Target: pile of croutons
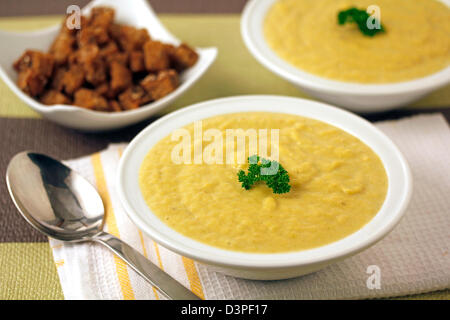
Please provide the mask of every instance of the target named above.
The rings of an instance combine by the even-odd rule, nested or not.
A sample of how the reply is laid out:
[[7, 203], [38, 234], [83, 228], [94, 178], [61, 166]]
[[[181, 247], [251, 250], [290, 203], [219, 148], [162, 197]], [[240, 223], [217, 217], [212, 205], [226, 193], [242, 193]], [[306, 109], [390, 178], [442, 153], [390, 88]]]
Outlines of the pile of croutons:
[[23, 91], [47, 105], [60, 104], [70, 104], [98, 111], [119, 111], [135, 109], [140, 106], [159, 99], [176, 89], [179, 84], [179, 73], [195, 64], [198, 59], [198, 54], [186, 44], [175, 46], [152, 39], [146, 29], [139, 29], [131, 26], [114, 23], [115, 10], [105, 7], [97, 7], [92, 9], [89, 17], [82, 16], [80, 28], [69, 29], [65, 22], [48, 53], [28, 49], [13, 65], [18, 74], [17, 84]]

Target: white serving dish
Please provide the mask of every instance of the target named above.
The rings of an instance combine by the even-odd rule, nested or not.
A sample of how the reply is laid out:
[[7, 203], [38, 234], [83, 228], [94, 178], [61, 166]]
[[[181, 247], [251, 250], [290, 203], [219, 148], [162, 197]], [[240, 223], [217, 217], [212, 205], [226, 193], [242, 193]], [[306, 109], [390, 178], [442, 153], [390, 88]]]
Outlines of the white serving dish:
[[[26, 49], [36, 49], [47, 52], [60, 29], [60, 24], [52, 27], [36, 31], [23, 33], [0, 31], [0, 75], [3, 80], [18, 97], [33, 109], [48, 119], [64, 126], [76, 129], [91, 131], [101, 131], [120, 128], [144, 120], [172, 103], [185, 92], [206, 72], [217, 56], [217, 48], [195, 48], [199, 55], [199, 60], [195, 65], [182, 73], [180, 79], [181, 85], [173, 92], [161, 99], [143, 106], [138, 109], [111, 113], [95, 111], [69, 105], [59, 105], [47, 106], [29, 96], [19, 89], [16, 84], [17, 74], [12, 65], [15, 60], [19, 58]], [[152, 9], [145, 0], [94, 0], [81, 10], [83, 15], [88, 14], [91, 8], [97, 6], [107, 6], [116, 9], [116, 21], [122, 23], [141, 28], [147, 28], [152, 38], [168, 43], [179, 44], [180, 40], [169, 33], [159, 20]]]
[[[222, 272], [233, 276], [251, 279], [281, 279], [294, 277], [313, 272], [333, 263], [355, 254], [379, 241], [391, 231], [403, 215], [410, 199], [412, 188], [412, 178], [407, 162], [395, 145], [380, 131], [367, 121], [347, 111], [321, 103], [303, 99], [275, 96], [241, 96], [212, 100], [190, 106], [165, 116], [154, 122], [137, 135], [127, 147], [120, 161], [117, 182], [117, 188], [120, 200], [126, 212], [139, 229], [163, 246], [182, 255], [213, 267]], [[371, 148], [380, 158], [386, 170], [389, 181], [387, 195], [382, 207], [373, 219], [361, 229], [341, 240], [318, 248], [296, 252], [269, 254], [256, 254], [231, 251], [213, 247], [184, 236], [169, 227], [151, 212], [145, 201], [139, 188], [138, 175], [142, 161], [153, 145], [176, 129], [198, 120], [229, 113], [252, 112], [277, 112], [303, 116], [323, 121], [339, 128], [357, 137]]]
[[[265, 67], [274, 73], [292, 83], [308, 94], [329, 103], [343, 107], [356, 112], [363, 113], [383, 111], [406, 105], [426, 95], [450, 82], [450, 66], [429, 76], [409, 81], [384, 84], [365, 84], [345, 82], [323, 78], [303, 71], [280, 58], [267, 44], [263, 32], [263, 23], [268, 11], [277, 0], [249, 0], [245, 6], [241, 19], [241, 32], [244, 42], [252, 55]], [[441, 0], [445, 5], [450, 6], [450, 0]]]

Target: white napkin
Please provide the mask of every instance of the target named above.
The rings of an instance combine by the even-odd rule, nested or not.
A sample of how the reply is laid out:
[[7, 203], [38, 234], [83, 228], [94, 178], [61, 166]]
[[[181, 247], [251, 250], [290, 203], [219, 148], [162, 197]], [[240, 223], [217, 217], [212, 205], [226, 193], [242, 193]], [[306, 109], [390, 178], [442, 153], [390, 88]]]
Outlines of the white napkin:
[[[173, 253], [144, 236], [130, 221], [121, 207], [114, 186], [115, 177], [121, 152], [126, 145], [120, 144], [112, 145], [106, 150], [94, 155], [65, 162], [94, 184], [103, 197], [107, 212], [106, 230], [116, 235], [141, 252], [181, 283], [205, 299], [354, 299], [374, 297], [387, 297], [421, 293], [450, 288], [450, 129], [441, 114], [422, 115], [396, 121], [381, 122], [375, 125], [384, 132], [398, 145], [410, 164], [414, 180], [414, 190], [410, 207], [399, 225], [384, 239], [372, 247], [357, 255], [312, 274], [289, 280], [273, 281], [253, 281], [234, 278], [212, 271], [208, 267]], [[160, 299], [158, 292], [142, 279], [122, 261], [101, 245], [92, 243], [76, 244], [67, 244], [54, 240], [50, 241], [65, 299]], [[375, 281], [374, 274], [379, 275], [379, 282]]]

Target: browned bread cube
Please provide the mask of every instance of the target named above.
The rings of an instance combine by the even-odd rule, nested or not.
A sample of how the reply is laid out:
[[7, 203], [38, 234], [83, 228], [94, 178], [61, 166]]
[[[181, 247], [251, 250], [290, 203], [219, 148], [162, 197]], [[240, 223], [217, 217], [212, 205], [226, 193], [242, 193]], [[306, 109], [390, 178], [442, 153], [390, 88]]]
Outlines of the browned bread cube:
[[102, 58], [107, 58], [109, 55], [114, 54], [119, 52], [119, 49], [117, 45], [114, 41], [111, 40], [101, 48], [99, 53]]
[[119, 112], [123, 110], [122, 109], [119, 103], [115, 100], [110, 100], [108, 101], [110, 109], [115, 112]]
[[67, 94], [71, 95], [83, 85], [85, 76], [84, 69], [79, 65], [75, 64], [70, 67], [68, 71], [64, 73], [62, 80], [62, 84], [64, 88], [64, 90]]
[[51, 88], [58, 91], [62, 91], [64, 89], [64, 85], [63, 80], [65, 72], [66, 74], [67, 69], [64, 67], [58, 67], [54, 70], [51, 82]]
[[153, 100], [157, 100], [165, 96], [176, 89], [179, 84], [179, 80], [177, 72], [174, 70], [163, 70], [156, 76], [152, 74], [145, 77], [140, 83], [143, 88], [149, 93]]
[[111, 90], [118, 93], [124, 90], [130, 86], [132, 85], [132, 75], [129, 69], [127, 68], [122, 64], [116, 61], [113, 61], [110, 66], [110, 79], [111, 77], [110, 86]]
[[115, 12], [114, 9], [106, 7], [95, 7], [91, 9], [90, 16], [88, 21], [88, 25], [91, 26], [99, 27], [103, 29], [108, 29], [112, 24], [115, 16]]
[[143, 47], [144, 61], [146, 70], [150, 72], [156, 72], [170, 68], [170, 62], [168, 53], [167, 49], [164, 44], [158, 41], [152, 41], [150, 40], [145, 43]]
[[74, 48], [76, 41], [75, 34], [67, 29], [64, 26], [53, 42], [50, 48], [49, 52], [54, 58], [56, 65], [62, 65], [66, 63], [69, 56], [74, 52]]
[[109, 107], [107, 100], [99, 94], [93, 90], [82, 88], [75, 92], [74, 97], [74, 104], [81, 107], [94, 110], [103, 111], [108, 111]]
[[56, 90], [48, 90], [41, 96], [40, 101], [45, 104], [47, 105], [62, 104], [71, 104], [71, 100], [66, 96], [62, 93]]
[[167, 54], [168, 52], [169, 57], [172, 57], [174, 55], [176, 48], [174, 45], [170, 44], [164, 44]]
[[193, 66], [197, 61], [198, 59], [198, 54], [186, 44], [182, 44], [176, 48], [171, 53], [171, 58], [177, 69], [181, 71]]
[[107, 65], [110, 67], [112, 62], [116, 62], [121, 64], [125, 66], [127, 66], [128, 62], [128, 58], [129, 56], [127, 52], [117, 52], [106, 56], [104, 59]]
[[31, 96], [35, 97], [42, 93], [48, 80], [44, 77], [41, 76], [31, 69], [27, 69], [19, 72], [17, 83], [18, 87], [26, 93]]
[[35, 50], [26, 50], [19, 59], [14, 62], [13, 67], [18, 71], [22, 71], [26, 69], [32, 69], [41, 75], [45, 77], [49, 77], [52, 75], [54, 64], [54, 58], [49, 54], [45, 53]]
[[101, 84], [106, 81], [107, 77], [107, 73], [106, 66], [102, 60], [98, 59], [89, 64], [84, 65], [84, 69], [86, 74], [85, 77], [86, 81], [90, 83], [95, 86]]
[[85, 80], [95, 86], [101, 84], [106, 81], [107, 75], [107, 71], [105, 63], [100, 55], [100, 51], [99, 47], [95, 44], [91, 44], [82, 47], [73, 55], [69, 58], [69, 65], [78, 64], [83, 68], [85, 76]]
[[129, 62], [130, 70], [133, 72], [140, 72], [145, 71], [144, 56], [142, 51], [133, 51], [130, 53]]
[[119, 99], [120, 105], [124, 108], [122, 109], [128, 110], [137, 109], [142, 104], [142, 100], [145, 99], [146, 94], [145, 92], [141, 87], [137, 86], [132, 86], [119, 95]]
[[109, 84], [106, 82], [101, 84], [94, 89], [97, 93], [103, 96], [108, 97], [108, 92], [110, 91]]
[[17, 82], [20, 89], [32, 96], [36, 96], [42, 93], [49, 79], [53, 72], [54, 60], [52, 56], [48, 54], [33, 50], [28, 50], [12, 65], [19, 73]]
[[138, 29], [134, 27], [130, 26], [123, 25], [117, 24], [112, 24], [109, 30], [111, 35], [118, 43], [123, 50], [128, 52], [136, 50], [141, 50], [145, 42], [149, 41], [150, 37], [146, 29]]
[[100, 50], [97, 44], [93, 43], [93, 44], [86, 45], [78, 49], [76, 54], [71, 57], [71, 62], [73, 63], [77, 63], [81, 65], [85, 64], [89, 64], [100, 57]]
[[77, 43], [80, 48], [87, 45], [98, 44], [98, 45], [105, 44], [109, 41], [109, 37], [107, 29], [105, 29], [100, 27], [96, 27], [86, 26], [88, 27], [83, 27], [77, 34]]

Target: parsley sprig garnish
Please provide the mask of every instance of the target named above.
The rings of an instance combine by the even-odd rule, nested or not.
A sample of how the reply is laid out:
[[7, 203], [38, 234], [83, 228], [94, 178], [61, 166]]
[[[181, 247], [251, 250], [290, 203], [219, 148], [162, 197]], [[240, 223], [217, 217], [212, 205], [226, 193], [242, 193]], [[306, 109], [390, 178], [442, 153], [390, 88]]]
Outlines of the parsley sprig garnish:
[[244, 189], [248, 190], [256, 183], [260, 181], [265, 182], [267, 186], [273, 190], [273, 193], [280, 194], [289, 192], [291, 188], [289, 184], [290, 179], [287, 171], [277, 162], [262, 158], [256, 155], [248, 157], [249, 166], [247, 175], [242, 169], [238, 173], [238, 179]]
[[370, 16], [365, 10], [361, 10], [354, 7], [350, 8], [351, 9], [340, 11], [338, 14], [338, 22], [341, 26], [348, 22], [350, 23], [352, 22], [357, 24], [359, 29], [361, 33], [367, 36], [372, 37], [380, 32], [385, 32], [384, 26], [380, 24], [380, 28], [368, 29], [367, 22]]

